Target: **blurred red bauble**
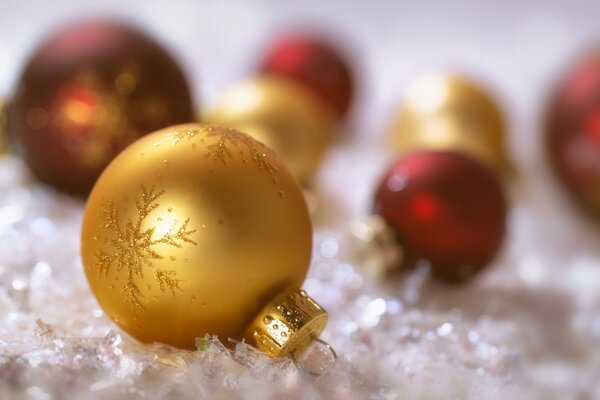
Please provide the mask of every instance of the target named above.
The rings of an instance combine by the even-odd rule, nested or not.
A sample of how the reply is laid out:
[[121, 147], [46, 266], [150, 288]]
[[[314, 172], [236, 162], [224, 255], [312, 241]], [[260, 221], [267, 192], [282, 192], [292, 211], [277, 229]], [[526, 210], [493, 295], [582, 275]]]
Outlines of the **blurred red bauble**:
[[353, 95], [353, 78], [350, 68], [345, 60], [328, 44], [315, 38], [298, 35], [293, 35], [280, 38], [268, 51], [261, 68], [262, 73], [272, 74], [291, 79], [305, 86], [328, 104], [339, 117], [343, 117], [348, 111]]
[[122, 149], [141, 136], [170, 125], [193, 121], [194, 113], [190, 90], [181, 70], [165, 50], [143, 34], [125, 25], [104, 21], [87, 21], [67, 28], [50, 37], [33, 55], [19, 80], [7, 114], [9, 135], [16, 144], [31, 169], [43, 181], [71, 193], [84, 193], [88, 191], [104, 168]]
[[3, 101], [1, 99], [0, 102], [0, 154], [4, 152], [6, 144], [6, 107]]
[[569, 70], [555, 92], [547, 111], [545, 131], [548, 154], [555, 171], [560, 180], [571, 196], [579, 206], [600, 220], [600, 53], [596, 53], [580, 62]]
[[507, 203], [499, 180], [491, 169], [466, 155], [447, 151], [424, 151], [410, 154], [398, 160], [386, 174], [375, 195], [375, 210], [391, 226], [396, 230], [400, 243], [404, 249], [406, 266], [411, 267], [420, 259], [430, 262], [434, 276], [450, 281], [459, 282], [471, 277], [486, 266], [498, 251], [505, 234], [505, 220], [507, 212]]

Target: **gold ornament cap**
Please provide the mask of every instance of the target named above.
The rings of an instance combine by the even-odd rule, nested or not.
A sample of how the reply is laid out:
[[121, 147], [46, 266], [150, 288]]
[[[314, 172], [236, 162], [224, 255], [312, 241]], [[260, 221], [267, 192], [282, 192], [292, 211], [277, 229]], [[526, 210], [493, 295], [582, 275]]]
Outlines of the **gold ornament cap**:
[[305, 350], [323, 331], [328, 321], [328, 313], [302, 289], [290, 289], [279, 294], [266, 306], [262, 310], [249, 326], [246, 335], [247, 340], [255, 343], [256, 347], [272, 357], [292, 356]]

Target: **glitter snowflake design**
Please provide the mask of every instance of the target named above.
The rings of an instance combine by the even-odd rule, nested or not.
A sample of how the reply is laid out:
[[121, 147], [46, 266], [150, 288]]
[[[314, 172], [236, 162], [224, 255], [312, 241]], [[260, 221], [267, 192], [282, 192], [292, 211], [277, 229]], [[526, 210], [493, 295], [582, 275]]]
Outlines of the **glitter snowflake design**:
[[251, 138], [245, 134], [236, 131], [232, 129], [227, 129], [212, 127], [208, 127], [206, 136], [211, 137], [219, 136], [219, 141], [208, 146], [208, 151], [207, 155], [226, 164], [228, 159], [233, 159], [232, 148], [239, 149], [243, 162], [247, 162], [246, 156], [249, 156], [252, 162], [256, 164], [260, 170], [264, 170], [272, 174], [278, 171], [277, 167], [273, 163], [270, 158], [269, 150], [265, 145], [258, 141]]
[[188, 141], [198, 134], [198, 130], [194, 129], [186, 129], [184, 130], [180, 130], [169, 133], [166, 137], [166, 140], [170, 142], [174, 145], [175, 145], [184, 139]]
[[154, 237], [155, 227], [142, 229], [143, 222], [159, 205], [156, 201], [165, 191], [156, 192], [153, 186], [149, 191], [143, 185], [141, 199], [136, 199], [136, 207], [138, 214], [137, 221], [129, 219], [123, 229], [119, 221], [119, 213], [112, 200], [107, 203], [102, 212], [102, 217], [107, 222], [101, 226], [105, 231], [110, 232], [116, 237], [109, 242], [112, 247], [111, 253], [101, 250], [95, 253], [95, 265], [101, 278], [106, 278], [112, 267], [118, 272], [125, 269], [127, 273], [127, 279], [122, 288], [126, 301], [136, 308], [144, 309], [144, 297], [139, 287], [144, 281], [145, 273], [149, 270], [153, 270], [154, 278], [162, 292], [170, 291], [174, 297], [177, 291], [183, 292], [182, 285], [183, 281], [177, 278], [176, 271], [156, 269], [153, 261], [164, 258], [154, 249], [156, 245], [162, 244], [174, 247], [180, 248], [186, 243], [197, 245], [190, 237], [197, 230], [188, 230], [189, 216], [179, 228], [176, 220], [164, 235], [158, 238]]
[[[226, 164], [228, 160], [233, 158], [233, 151], [238, 150], [244, 163], [248, 163], [247, 156], [258, 166], [259, 170], [264, 170], [272, 174], [279, 171], [270, 158], [269, 149], [262, 143], [253, 139], [248, 136], [233, 129], [209, 125], [200, 128], [205, 137], [219, 137], [219, 141], [208, 146], [207, 156]], [[192, 128], [173, 131], [166, 135], [165, 140], [175, 145], [184, 140], [188, 142], [199, 134], [200, 130]]]

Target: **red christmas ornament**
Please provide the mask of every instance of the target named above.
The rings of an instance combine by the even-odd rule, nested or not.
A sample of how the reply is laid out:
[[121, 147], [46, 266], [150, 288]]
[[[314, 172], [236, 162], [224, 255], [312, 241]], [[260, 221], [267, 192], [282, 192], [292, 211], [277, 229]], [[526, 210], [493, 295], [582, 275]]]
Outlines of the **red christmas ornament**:
[[600, 218], [600, 53], [596, 53], [580, 62], [571, 69], [559, 85], [551, 101], [547, 114], [545, 132], [548, 155], [558, 177], [573, 199], [579, 206], [597, 218]]
[[419, 259], [430, 261], [434, 275], [450, 281], [458, 282], [467, 279], [482, 269], [489, 263], [500, 247], [505, 233], [505, 219], [507, 212], [507, 205], [500, 182], [491, 169], [463, 154], [445, 151], [424, 151], [411, 154], [397, 161], [386, 174], [376, 193], [375, 209], [398, 234], [398, 238], [405, 251], [405, 264], [412, 267]]
[[272, 74], [291, 79], [305, 86], [328, 104], [339, 117], [343, 117], [349, 108], [353, 94], [353, 81], [350, 69], [345, 60], [329, 44], [317, 39], [299, 35], [294, 35], [281, 38], [271, 47], [261, 67], [263, 73]]
[[52, 36], [36, 51], [24, 70], [8, 110], [8, 131], [34, 173], [43, 181], [70, 192], [83, 193], [88, 192], [104, 168], [122, 149], [141, 136], [166, 126], [192, 121], [194, 117], [193, 104], [187, 83], [177, 64], [159, 45], [138, 31], [115, 22], [91, 21], [66, 28]]

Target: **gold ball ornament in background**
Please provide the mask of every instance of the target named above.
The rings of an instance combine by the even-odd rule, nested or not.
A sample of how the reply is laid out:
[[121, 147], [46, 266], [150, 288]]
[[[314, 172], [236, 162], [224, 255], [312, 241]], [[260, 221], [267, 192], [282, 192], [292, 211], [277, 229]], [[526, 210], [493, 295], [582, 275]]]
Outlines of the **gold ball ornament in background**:
[[500, 171], [509, 172], [511, 168], [505, 152], [505, 130], [504, 121], [498, 106], [487, 92], [475, 83], [459, 76], [436, 74], [429, 74], [416, 79], [408, 88], [406, 95], [393, 125], [392, 138], [395, 150], [401, 153], [406, 153], [418, 150], [454, 150], [463, 151], [485, 162]]
[[269, 77], [259, 77], [238, 84], [225, 91], [212, 112], [207, 116], [207, 120], [214, 123], [229, 126], [244, 132], [261, 141], [271, 148], [279, 155], [293, 175], [303, 184], [308, 183], [315, 173], [334, 135], [335, 119], [330, 110], [315, 96], [297, 84], [281, 78]]
[[107, 315], [131, 335], [144, 342], [158, 341], [183, 348], [192, 348], [197, 337], [215, 333], [226, 344], [228, 338], [244, 339], [273, 356], [285, 355], [303, 347], [325, 327], [327, 313], [299, 289], [306, 275], [311, 255], [312, 230], [308, 212], [299, 186], [274, 153], [261, 143], [235, 130], [200, 124], [187, 124], [164, 129], [144, 137], [127, 148], [104, 171], [90, 195], [84, 216], [82, 232], [82, 259], [91, 288]]

